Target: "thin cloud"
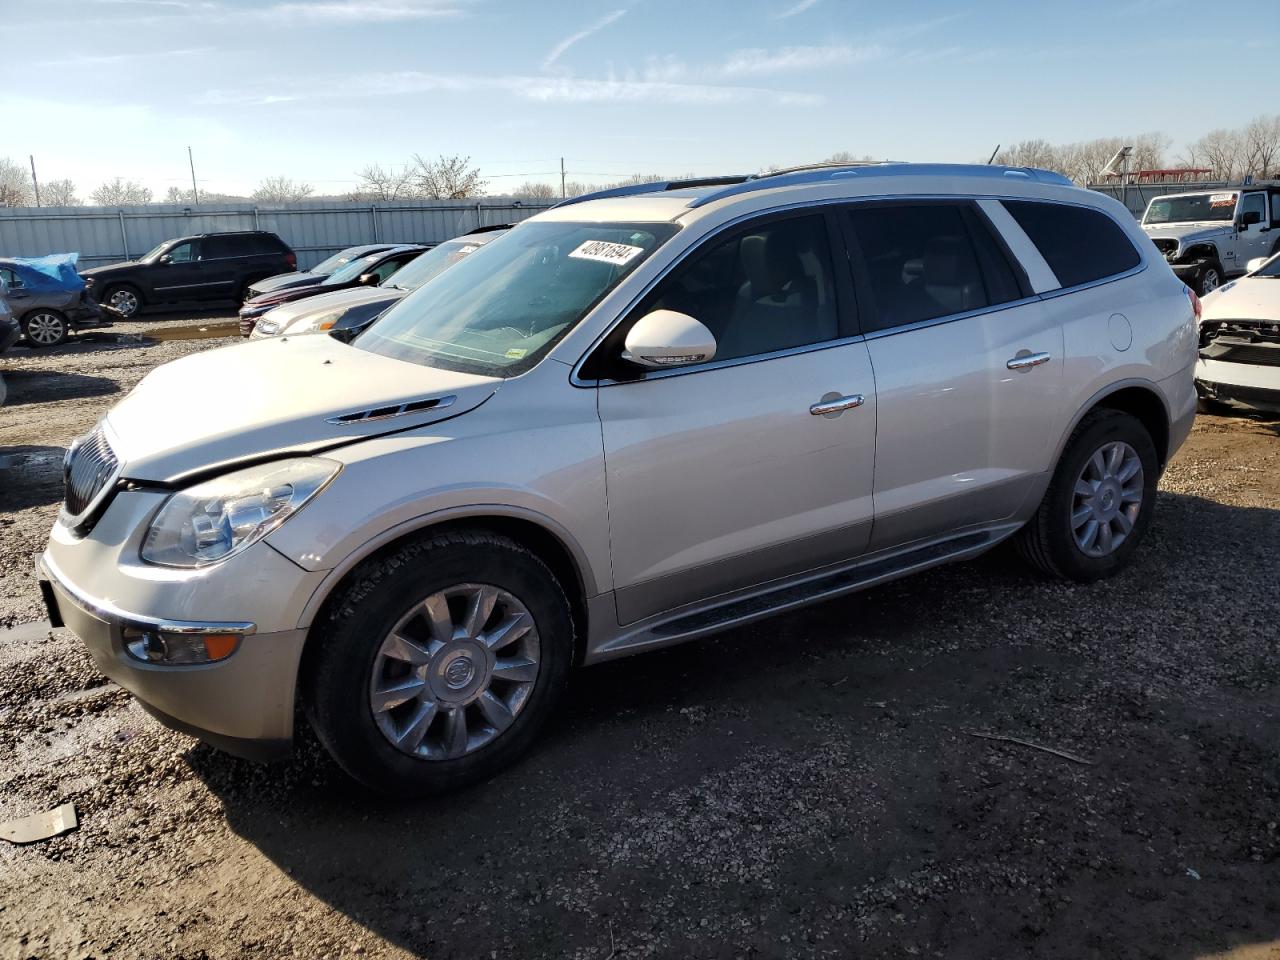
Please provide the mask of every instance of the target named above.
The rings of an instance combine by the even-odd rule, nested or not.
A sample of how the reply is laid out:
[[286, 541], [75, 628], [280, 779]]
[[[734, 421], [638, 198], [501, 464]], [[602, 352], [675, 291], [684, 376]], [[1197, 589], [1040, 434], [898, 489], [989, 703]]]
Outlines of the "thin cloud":
[[787, 8], [774, 14], [772, 19], [786, 19], [803, 13], [817, 4], [820, 0], [798, 0], [800, 1]]
[[760, 48], [736, 50], [715, 70], [720, 76], [728, 77], [751, 75], [762, 75], [809, 70], [836, 65], [845, 65], [883, 58], [886, 53], [885, 49], [877, 45], [862, 46], [840, 45], [804, 46], [785, 47], [772, 50]]
[[568, 49], [577, 43], [606, 28], [626, 14], [627, 9], [618, 9], [602, 17], [586, 28], [570, 35], [562, 40], [552, 48], [544, 60], [542, 65], [544, 69], [550, 69]]
[[217, 48], [209, 47], [198, 47], [171, 50], [135, 52], [112, 54], [79, 54], [68, 57], [38, 61], [38, 66], [82, 66], [115, 64], [136, 61], [140, 59], [183, 58], [200, 56], [215, 52]]
[[297, 23], [361, 23], [402, 21], [458, 17], [465, 12], [461, 4], [452, 0], [323, 0], [323, 2], [287, 2], [272, 4], [254, 15], [260, 19]]

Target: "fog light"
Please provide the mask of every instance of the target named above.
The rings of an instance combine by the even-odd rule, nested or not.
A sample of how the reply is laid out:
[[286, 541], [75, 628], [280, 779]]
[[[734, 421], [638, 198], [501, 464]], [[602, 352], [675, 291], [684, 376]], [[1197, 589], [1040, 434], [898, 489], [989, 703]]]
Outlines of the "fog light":
[[177, 634], [148, 631], [126, 630], [124, 637], [126, 649], [130, 656], [147, 663], [171, 665], [185, 665], [215, 662], [227, 658], [237, 649], [240, 637], [234, 634]]

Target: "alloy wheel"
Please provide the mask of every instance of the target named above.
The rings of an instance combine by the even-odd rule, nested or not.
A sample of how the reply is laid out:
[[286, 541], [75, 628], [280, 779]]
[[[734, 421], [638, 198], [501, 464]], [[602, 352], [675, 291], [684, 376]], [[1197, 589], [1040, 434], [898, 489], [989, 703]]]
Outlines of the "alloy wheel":
[[1073, 491], [1071, 521], [1072, 532], [1076, 545], [1086, 556], [1098, 558], [1112, 554], [1123, 544], [1133, 530], [1143, 505], [1144, 477], [1141, 459], [1133, 447], [1122, 441], [1112, 441], [1103, 445], [1088, 459], [1075, 483]]
[[1202, 276], [1202, 285], [1201, 295], [1207, 294], [1218, 288], [1221, 282], [1218, 272], [1211, 268], [1206, 270]]
[[139, 299], [131, 290], [122, 290], [113, 291], [107, 303], [125, 317], [131, 317], [139, 308]]
[[494, 585], [463, 583], [433, 593], [402, 617], [380, 644], [374, 660], [369, 690], [370, 709], [380, 732], [395, 748], [409, 755], [430, 760], [454, 759], [478, 751], [506, 731], [530, 699], [539, 673], [540, 641], [532, 614], [514, 595]]
[[39, 346], [51, 346], [60, 343], [66, 336], [66, 324], [60, 316], [50, 313], [38, 313], [29, 317], [26, 322], [26, 332], [29, 339]]

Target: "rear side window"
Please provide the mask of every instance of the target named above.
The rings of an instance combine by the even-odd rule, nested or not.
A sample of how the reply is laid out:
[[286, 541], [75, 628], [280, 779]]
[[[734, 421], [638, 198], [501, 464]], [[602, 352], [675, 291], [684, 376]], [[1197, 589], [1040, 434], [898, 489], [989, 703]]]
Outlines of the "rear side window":
[[1121, 228], [1107, 215], [1088, 208], [1047, 202], [1004, 200], [1003, 204], [1037, 248], [1055, 274], [1061, 287], [1070, 287], [1121, 274], [1139, 265], [1141, 259], [1137, 250]]
[[239, 237], [211, 235], [205, 238], [203, 242], [203, 259], [207, 260], [214, 259], [221, 259], [245, 255], [247, 251], [242, 243], [238, 243]]
[[1008, 263], [983, 226], [963, 206], [952, 203], [917, 203], [909, 204], [879, 204], [850, 208], [848, 214], [876, 310], [870, 328], [885, 329], [975, 310], [1020, 298], [1019, 285]]
[[250, 247], [249, 252], [256, 254], [281, 254], [287, 251], [287, 246], [276, 235], [269, 233], [249, 234]]

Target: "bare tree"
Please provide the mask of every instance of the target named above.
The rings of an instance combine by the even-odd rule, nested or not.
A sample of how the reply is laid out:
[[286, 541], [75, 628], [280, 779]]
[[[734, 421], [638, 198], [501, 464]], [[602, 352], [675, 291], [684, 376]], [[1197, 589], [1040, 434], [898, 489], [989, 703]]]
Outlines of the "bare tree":
[[528, 181], [511, 190], [511, 196], [523, 199], [543, 201], [558, 199], [560, 195], [558, 190], [550, 184]]
[[1033, 167], [1061, 172], [1077, 183], [1086, 184], [1098, 181], [1111, 158], [1124, 146], [1131, 146], [1130, 170], [1161, 168], [1164, 163], [1164, 155], [1170, 141], [1163, 133], [1151, 132], [1132, 136], [1096, 138], [1092, 140], [1061, 144], [1052, 144], [1042, 139], [1024, 141], [1000, 151], [994, 161], [1003, 165]]
[[111, 181], [104, 183], [92, 192], [91, 197], [95, 205], [108, 206], [137, 205], [150, 203], [153, 195], [151, 189], [135, 181], [116, 177]]
[[411, 198], [415, 196], [416, 187], [413, 167], [406, 165], [396, 172], [395, 168], [385, 169], [380, 164], [371, 164], [357, 174], [362, 185], [355, 198], [388, 201]]
[[76, 194], [76, 185], [69, 179], [61, 179], [48, 182], [41, 186], [41, 203], [46, 206], [82, 206], [82, 201]]
[[273, 176], [261, 181], [251, 196], [252, 200], [268, 203], [285, 203], [301, 201], [307, 198], [314, 192], [314, 188], [309, 184], [300, 181], [296, 182], [286, 176]]
[[428, 161], [415, 153], [412, 161], [413, 165], [412, 172], [419, 196], [431, 199], [464, 199], [482, 195], [487, 183], [481, 176], [479, 170], [470, 165], [470, 157], [446, 156], [442, 155], [435, 161]]
[[1189, 166], [1202, 166], [1211, 168], [1217, 178], [1227, 180], [1234, 179], [1240, 176], [1244, 165], [1244, 137], [1240, 131], [1217, 128], [1188, 145], [1183, 156], [1183, 162]]
[[31, 182], [29, 170], [7, 158], [0, 158], [0, 206], [18, 207], [31, 205], [32, 200]]
[[840, 164], [849, 164], [878, 162], [884, 158], [876, 157], [869, 154], [856, 155], [849, 151], [837, 151], [826, 158], [825, 163]]
[[1245, 154], [1244, 173], [1263, 178], [1280, 174], [1280, 115], [1258, 116], [1248, 124], [1244, 131], [1244, 148]]

